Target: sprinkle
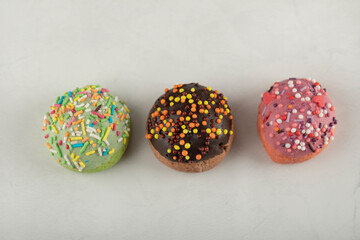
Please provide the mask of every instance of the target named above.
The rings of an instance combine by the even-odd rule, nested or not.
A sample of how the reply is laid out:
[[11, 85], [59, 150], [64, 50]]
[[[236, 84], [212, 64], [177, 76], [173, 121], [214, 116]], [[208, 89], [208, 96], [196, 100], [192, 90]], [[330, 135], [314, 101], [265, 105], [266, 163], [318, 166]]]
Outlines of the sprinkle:
[[92, 151], [88, 151], [87, 153], [84, 154], [87, 156], [91, 155], [95, 153], [95, 150], [90, 150]]
[[105, 141], [107, 138], [110, 132], [111, 128], [112, 127], [108, 127], [106, 131], [104, 137], [103, 135], [102, 141]]
[[75, 143], [77, 144], [72, 144], [73, 149], [74, 148], [77, 147], [81, 147], [84, 146], [84, 143]]
[[60, 158], [61, 156], [62, 158], [62, 153], [58, 144], [57, 142], [55, 146], [57, 151], [57, 152]]

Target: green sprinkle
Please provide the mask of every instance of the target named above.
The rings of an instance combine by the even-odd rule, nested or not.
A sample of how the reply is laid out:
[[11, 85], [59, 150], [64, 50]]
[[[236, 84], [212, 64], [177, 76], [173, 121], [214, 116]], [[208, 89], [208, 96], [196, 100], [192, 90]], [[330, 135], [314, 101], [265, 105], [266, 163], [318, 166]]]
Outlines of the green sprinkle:
[[106, 107], [109, 107], [111, 103], [112, 99], [113, 98], [109, 97], [107, 103], [106, 102]]
[[55, 145], [59, 156], [62, 157], [62, 153], [59, 147], [58, 143], [55, 144], [57, 145]]
[[58, 103], [60, 99], [60, 96], [58, 96], [55, 102]]
[[84, 145], [81, 149], [79, 153], [80, 154], [82, 154], [86, 149], [89, 144], [89, 143], [87, 140]]
[[64, 120], [68, 120], [70, 116], [71, 115], [67, 113], [64, 118]]
[[52, 145], [54, 141], [54, 138], [52, 136], [50, 139], [50, 144]]
[[63, 100], [62, 106], [66, 106], [69, 101], [69, 97], [67, 96], [66, 95], [64, 102]]
[[84, 110], [85, 110], [85, 107], [79, 107], [74, 109], [77, 111]]

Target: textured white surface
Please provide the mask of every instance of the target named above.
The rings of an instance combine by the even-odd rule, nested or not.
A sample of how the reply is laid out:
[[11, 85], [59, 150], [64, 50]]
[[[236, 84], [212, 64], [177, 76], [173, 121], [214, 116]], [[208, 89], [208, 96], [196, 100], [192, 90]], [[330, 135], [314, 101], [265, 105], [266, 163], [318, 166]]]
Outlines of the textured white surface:
[[[186, 0], [176, 1], [97, 1], [93, 0], [75, 1], [0, 1], [0, 88], [2, 98], [0, 124], [0, 239], [243, 239], [309, 240], [316, 239], [360, 239], [360, 127], [359, 123], [360, 67], [360, 1], [287, 1], [283, 0], [263, 1]], [[222, 164], [210, 171], [199, 174], [188, 174], [175, 171], [163, 165], [154, 158], [144, 138], [145, 119], [149, 109], [165, 87], [184, 82], [199, 82], [220, 90], [229, 98], [236, 122], [236, 136], [232, 150]], [[44, 145], [41, 130], [43, 115], [58, 95], [68, 90], [90, 83], [100, 84], [127, 102], [131, 108], [134, 127], [131, 144], [122, 161], [109, 170], [94, 174], [79, 174], [64, 169], [55, 162]], [[256, 124], [257, 107], [262, 93], [275, 81], [291, 77], [305, 77], [312, 76], [326, 87], [337, 109], [339, 123], [334, 142], [316, 158], [298, 165], [277, 165], [268, 158], [257, 135]]]

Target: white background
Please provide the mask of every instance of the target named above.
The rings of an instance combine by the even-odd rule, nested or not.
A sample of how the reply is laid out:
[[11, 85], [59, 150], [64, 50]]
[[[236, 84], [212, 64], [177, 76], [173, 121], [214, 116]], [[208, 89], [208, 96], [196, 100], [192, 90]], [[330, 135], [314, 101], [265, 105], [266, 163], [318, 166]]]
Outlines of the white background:
[[[97, 1], [93, 0], [75, 1], [28, 1], [0, 0], [0, 191], [0, 239], [199, 239], [274, 239], [279, 240], [346, 239], [360, 239], [360, 102], [360, 13], [360, 1], [314, 1], [286, 0], [256, 1], [221, 0], [201, 1], [191, 0]], [[152, 104], [165, 88], [177, 83], [197, 82], [218, 89], [228, 97], [233, 111], [237, 130], [232, 149], [221, 164], [208, 172], [197, 174], [177, 172], [160, 163], [153, 155], [144, 137], [146, 116]], [[44, 143], [41, 131], [43, 116], [59, 94], [87, 84], [100, 84], [128, 103], [132, 111], [133, 131], [130, 146], [121, 161], [111, 169], [96, 174], [80, 174], [61, 167], [50, 155]], [[316, 158], [302, 164], [290, 165], [275, 164], [268, 157], [257, 135], [256, 118], [260, 95], [274, 82], [290, 77], [309, 77], [315, 78], [327, 88], [337, 110], [339, 122], [334, 142]]]

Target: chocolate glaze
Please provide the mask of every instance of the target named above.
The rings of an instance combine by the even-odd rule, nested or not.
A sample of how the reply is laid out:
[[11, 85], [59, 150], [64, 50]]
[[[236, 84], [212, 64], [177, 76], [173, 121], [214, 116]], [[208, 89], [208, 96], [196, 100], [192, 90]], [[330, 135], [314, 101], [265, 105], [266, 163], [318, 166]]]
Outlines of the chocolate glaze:
[[[160, 112], [167, 109], [168, 113], [164, 116], [166, 120], [173, 119], [175, 125], [167, 129], [167, 131], [160, 130], [154, 132], [159, 136], [158, 140], [151, 136], [150, 142], [161, 155], [172, 161], [187, 162], [196, 162], [210, 159], [224, 151], [224, 146], [228, 143], [233, 124], [231, 111], [226, 115], [223, 113], [217, 113], [214, 109], [219, 108], [232, 110], [227, 105], [227, 101], [221, 93], [216, 92], [196, 83], [192, 83], [183, 85], [177, 89], [184, 89], [183, 92], [178, 91], [174, 93], [172, 88], [157, 99], [150, 111], [148, 116], [146, 129], [147, 135], [151, 135], [151, 129], [154, 129], [164, 121], [159, 119], [161, 117], [152, 115], [161, 107]], [[196, 105], [196, 112], [191, 111], [192, 105], [187, 98], [184, 103], [173, 101], [174, 105], [170, 107], [170, 102], [169, 97], [177, 97], [186, 96], [190, 93]], [[221, 135], [214, 133], [216, 138], [210, 138], [210, 134], [205, 131], [210, 128], [221, 129]], [[190, 123], [200, 124], [195, 128], [199, 130], [196, 134], [191, 131]], [[186, 143], [190, 143], [191, 147], [187, 149], [178, 143], [183, 139]], [[183, 131], [183, 124], [189, 132], [181, 139], [180, 135]], [[183, 149], [187, 151], [190, 158], [187, 160], [182, 154]], [[209, 110], [207, 114], [198, 112], [201, 108]], [[190, 121], [180, 121], [181, 117], [187, 118], [187, 116], [191, 117]], [[167, 135], [172, 128], [176, 128], [172, 136]], [[204, 105], [205, 100], [212, 107], [209, 109]], [[180, 146], [179, 150], [174, 150], [174, 145]], [[222, 115], [221, 124], [216, 121]], [[177, 115], [177, 110], [181, 110], [181, 115]], [[218, 95], [211, 99], [210, 94]], [[198, 160], [196, 158], [200, 154], [202, 159]], [[192, 117], [193, 114], [197, 114], [197, 118]], [[229, 133], [224, 134], [225, 128]], [[201, 105], [198, 104], [199, 101], [203, 101]], [[206, 125], [203, 125], [203, 121], [206, 121]], [[171, 149], [171, 153], [168, 153], [168, 149]], [[196, 89], [192, 93], [191, 89]], [[214, 100], [215, 104], [210, 103]]]

